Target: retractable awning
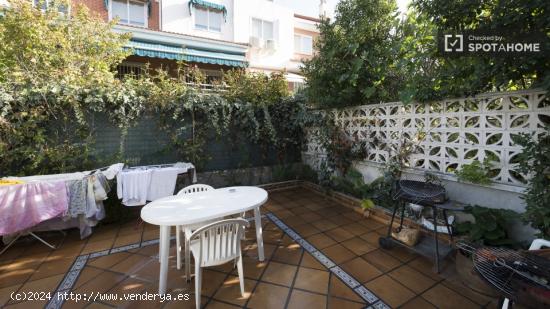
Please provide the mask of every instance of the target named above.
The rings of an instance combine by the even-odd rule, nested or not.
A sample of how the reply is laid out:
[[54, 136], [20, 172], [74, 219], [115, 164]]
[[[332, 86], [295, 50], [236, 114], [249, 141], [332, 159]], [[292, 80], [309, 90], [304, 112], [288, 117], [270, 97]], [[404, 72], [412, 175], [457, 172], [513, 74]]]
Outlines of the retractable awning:
[[204, 50], [188, 48], [181, 46], [147, 42], [134, 40], [131, 40], [126, 46], [127, 49], [132, 49], [134, 55], [153, 58], [176, 60], [182, 60], [190, 62], [195, 62], [237, 67], [245, 67], [248, 65], [244, 54], [233, 54], [210, 50]]

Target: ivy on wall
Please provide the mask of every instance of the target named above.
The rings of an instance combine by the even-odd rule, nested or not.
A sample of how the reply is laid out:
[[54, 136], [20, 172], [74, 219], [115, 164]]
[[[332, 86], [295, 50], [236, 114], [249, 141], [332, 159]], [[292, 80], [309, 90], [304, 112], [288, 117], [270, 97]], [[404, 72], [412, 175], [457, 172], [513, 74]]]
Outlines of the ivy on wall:
[[237, 146], [240, 140], [259, 145], [265, 158], [273, 152], [282, 161], [287, 152], [301, 143], [303, 124], [301, 115], [305, 110], [304, 100], [290, 96], [283, 74], [264, 75], [235, 71], [226, 72], [220, 85], [209, 91], [188, 84], [189, 79], [200, 85], [204, 78], [197, 69], [180, 64], [178, 74], [173, 76], [162, 70], [152, 71], [146, 68], [139, 78], [132, 77], [119, 80], [115, 78], [114, 68], [129, 54], [122, 49], [129, 37], [114, 33], [111, 29], [115, 22], [105, 23], [82, 6], [74, 6], [70, 19], [58, 13], [59, 6], [65, 1], [52, 2], [44, 13], [24, 0], [15, 0], [0, 20], [0, 103], [0, 176], [41, 174], [72, 171], [89, 168], [111, 162], [102, 162], [105, 158], [97, 157], [94, 151], [93, 115], [104, 114], [124, 133], [147, 114], [153, 113], [159, 115], [159, 125], [170, 137], [170, 150], [176, 152], [182, 160], [194, 162], [199, 167], [209, 159], [206, 147], [210, 140], [223, 138]]

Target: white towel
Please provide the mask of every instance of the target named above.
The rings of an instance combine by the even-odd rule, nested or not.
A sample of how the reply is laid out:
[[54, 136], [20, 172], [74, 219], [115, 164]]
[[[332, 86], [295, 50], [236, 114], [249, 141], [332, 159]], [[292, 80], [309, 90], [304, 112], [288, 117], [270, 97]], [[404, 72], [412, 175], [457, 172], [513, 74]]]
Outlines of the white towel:
[[127, 206], [137, 206], [144, 205], [147, 200], [147, 195], [151, 178], [151, 170], [131, 170], [118, 173], [117, 178], [117, 196], [122, 199], [122, 203]]
[[160, 198], [173, 195], [175, 188], [178, 174], [185, 172], [180, 168], [167, 167], [165, 168], [156, 168], [152, 170], [151, 176], [151, 180], [147, 196], [147, 201], [153, 201]]

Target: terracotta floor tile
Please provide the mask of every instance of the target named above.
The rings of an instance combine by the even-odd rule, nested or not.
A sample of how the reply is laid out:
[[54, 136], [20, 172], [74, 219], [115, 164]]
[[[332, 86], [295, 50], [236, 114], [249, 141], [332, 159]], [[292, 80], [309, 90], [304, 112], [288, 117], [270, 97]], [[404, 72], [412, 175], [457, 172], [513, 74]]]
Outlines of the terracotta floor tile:
[[263, 239], [264, 243], [275, 244], [276, 244], [280, 243], [282, 236], [283, 238], [284, 232], [280, 230], [273, 231], [269, 230], [265, 230], [267, 231], [263, 231]]
[[360, 309], [365, 307], [365, 303], [359, 303], [335, 297], [329, 297], [328, 302], [328, 309]]
[[5, 270], [0, 270], [0, 288], [2, 288], [18, 284], [23, 283], [35, 273], [35, 268], [41, 263], [36, 263], [34, 264], [27, 264], [26, 267], [18, 269], [3, 271]]
[[131, 256], [129, 253], [122, 252], [108, 255], [101, 257], [95, 258], [87, 262], [88, 265], [104, 269], [109, 269], [113, 266], [127, 259]]
[[286, 218], [288, 218], [294, 216], [294, 215], [291, 211], [284, 209], [286, 210], [282, 210], [274, 211], [273, 214], [275, 214], [279, 219], [284, 220]]
[[48, 277], [32, 281], [27, 281], [19, 290], [19, 292], [51, 292], [55, 291], [60, 282], [64, 278], [64, 274], [57, 275]]
[[127, 278], [119, 283], [107, 292], [115, 294], [119, 296], [116, 300], [106, 300], [105, 302], [109, 304], [120, 308], [124, 305], [131, 305], [131, 301], [123, 299], [123, 294], [136, 293], [140, 293], [146, 290], [148, 286], [151, 286], [151, 284], [142, 280], [137, 279], [133, 278]]
[[374, 230], [384, 227], [388, 228], [389, 224], [385, 224], [373, 219], [369, 218], [366, 219], [362, 220], [361, 219], [359, 223], [363, 225], [372, 230]]
[[369, 263], [362, 258], [358, 257], [344, 264], [340, 265], [343, 269], [362, 283], [369, 281], [383, 274], [383, 272], [373, 265]]
[[386, 303], [392, 307], [397, 307], [403, 304], [415, 296], [415, 294], [399, 283], [388, 276], [384, 275], [373, 280], [364, 285], [373, 292], [379, 297]]
[[107, 309], [112, 308], [114, 307], [105, 304], [99, 303], [95, 302], [97, 303], [91, 303], [88, 307], [87, 305], [86, 309]]
[[430, 303], [428, 302], [423, 298], [419, 296], [415, 298], [404, 304], [401, 308], [404, 309], [436, 309], [436, 307]]
[[339, 244], [323, 249], [322, 252], [326, 255], [334, 262], [337, 264], [341, 264], [352, 259], [353, 258], [357, 256], [354, 253], [343, 246]]
[[74, 261], [74, 257], [68, 258], [62, 258], [42, 263], [29, 279], [30, 280], [36, 280], [60, 274], [65, 274], [69, 269]]
[[305, 239], [309, 242], [319, 250], [336, 244], [337, 242], [323, 233], [319, 233], [308, 237]]
[[381, 248], [381, 250], [390, 255], [398, 259], [403, 262], [408, 262], [420, 256], [416, 254], [411, 250], [402, 246], [396, 246], [396, 247], [389, 249], [387, 249]]
[[[242, 248], [243, 252], [243, 255], [253, 258], [258, 259], [258, 255], [257, 244], [255, 243], [251, 246], [247, 246]], [[276, 245], [264, 243], [264, 252], [265, 258], [266, 260], [270, 258], [273, 254], [277, 248], [277, 246]]]
[[138, 243], [141, 241], [141, 233], [139, 234], [119, 235], [115, 241], [113, 245], [114, 248], [123, 246], [131, 244]]
[[379, 247], [379, 241], [380, 235], [374, 232], [370, 232], [360, 236], [362, 239], [377, 247]]
[[134, 254], [114, 265], [110, 267], [110, 270], [113, 271], [126, 274], [128, 275], [132, 274], [141, 268], [152, 260], [150, 257], [146, 257], [139, 255]]
[[103, 272], [91, 280], [85, 283], [75, 290], [74, 291], [78, 293], [89, 293], [93, 292], [98, 293], [103, 293], [107, 291], [116, 285], [123, 280], [126, 276], [109, 272]]
[[12, 292], [16, 292], [22, 285], [23, 284], [19, 284], [15, 285], [2, 288], [0, 288], [0, 308], [9, 301], [11, 300], [11, 296]]
[[[244, 274], [245, 278], [257, 280], [259, 279], [263, 272], [266, 268], [267, 264], [267, 261], [261, 262], [254, 258], [246, 257], [247, 256], [243, 257], [243, 266]], [[230, 274], [237, 275], [237, 269], [234, 269]]]
[[[235, 276], [230, 276], [224, 281], [222, 285], [214, 295], [213, 298], [219, 300], [227, 302], [241, 306], [243, 306], [250, 297], [252, 290], [256, 284], [256, 281], [247, 279], [245, 279], [245, 293], [244, 297], [241, 293], [239, 277]], [[204, 280], [203, 283], [207, 283]]]
[[288, 288], [270, 284], [266, 283], [259, 283], [251, 296], [249, 301], [247, 305], [248, 308], [256, 308], [261, 309], [268, 308], [273, 309], [284, 308], [289, 292]]
[[[210, 270], [207, 268], [203, 268], [203, 273], [201, 295], [206, 296], [213, 296], [221, 285], [223, 284], [227, 276], [226, 274], [225, 274]], [[194, 290], [194, 278], [189, 284], [190, 288]], [[194, 295], [192, 297], [194, 300]]]
[[312, 211], [305, 213], [304, 213], [298, 216], [306, 223], [311, 223], [315, 221], [317, 221], [323, 218], [324, 217], [314, 212], [310, 212]]
[[273, 261], [276, 261], [289, 264], [298, 265], [300, 261], [303, 250], [300, 245], [295, 243], [288, 246], [279, 246], [273, 255], [272, 258]]
[[343, 283], [340, 279], [333, 275], [332, 276], [331, 274], [330, 279], [329, 295], [337, 297], [346, 299], [352, 301], [361, 303], [365, 303], [364, 302], [353, 290]]
[[287, 286], [291, 285], [298, 267], [294, 266], [275, 262], [271, 262], [268, 266], [261, 279], [263, 281], [274, 283]]
[[433, 261], [425, 257], [421, 256], [414, 259], [407, 264], [412, 267], [416, 270], [420, 272], [434, 280], [438, 281], [443, 279], [443, 277], [436, 273], [435, 268]]
[[349, 250], [353, 252], [357, 255], [362, 255], [377, 249], [377, 248], [366, 241], [358, 237], [354, 237], [341, 243], [344, 247], [348, 248]]
[[321, 219], [323, 220], [319, 220], [312, 223], [311, 224], [315, 227], [321, 231], [327, 231], [336, 228], [337, 226], [336, 224], [326, 219]]
[[294, 285], [294, 287], [306, 290], [324, 294], [328, 293], [329, 275], [328, 271], [317, 270], [308, 268], [304, 268], [300, 267], [298, 271]]
[[412, 290], [416, 293], [419, 294], [423, 292], [435, 284], [436, 282], [430, 278], [415, 270], [411, 266], [404, 265], [388, 273], [391, 277], [405, 286]]
[[322, 232], [311, 224], [304, 224], [294, 228], [294, 231], [298, 233], [302, 237], [306, 237]]
[[108, 249], [112, 248], [114, 241], [113, 239], [104, 239], [106, 240], [101, 240], [92, 242], [88, 242], [83, 249], [81, 253], [82, 254], [91, 253]]
[[32, 301], [20, 302], [6, 306], [5, 308], [14, 309], [25, 309], [42, 308], [47, 304], [48, 300], [44, 300], [36, 301]]
[[398, 259], [394, 258], [379, 249], [368, 253], [362, 256], [364, 259], [384, 272], [387, 272], [391, 270], [396, 268], [402, 264]]
[[365, 234], [371, 230], [366, 227], [358, 223], [354, 223], [350, 224], [342, 226], [344, 229], [356, 236], [359, 236]]
[[326, 308], [327, 296], [323, 295], [315, 294], [303, 291], [297, 290], [293, 290], [290, 296], [289, 302], [287, 308], [290, 309], [297, 309], [312, 308], [321, 309]]
[[331, 221], [339, 226], [350, 224], [354, 222], [354, 221], [342, 214], [341, 214], [331, 218]]
[[454, 277], [448, 278], [442, 282], [445, 286], [455, 291], [476, 303], [480, 305], [485, 306], [495, 299], [477, 292], [465, 286], [456, 275]]
[[94, 278], [103, 272], [103, 270], [98, 269], [91, 267], [84, 267], [79, 276], [72, 289], [76, 289]]
[[427, 291], [422, 294], [422, 297], [428, 300], [437, 307], [440, 308], [458, 309], [461, 308], [472, 308], [479, 307], [475, 303], [463, 296], [446, 287], [442, 284], [439, 284]]
[[304, 252], [300, 266], [303, 267], [311, 268], [321, 270], [326, 270], [325, 266], [324, 266], [317, 261], [313, 256], [306, 252]]
[[341, 227], [339, 227], [325, 232], [324, 233], [333, 239], [338, 242], [341, 242], [349, 239], [354, 237], [354, 235]]
[[206, 308], [211, 309], [228, 309], [237, 308], [241, 308], [241, 307], [220, 302], [213, 300], [210, 302], [209, 302]]
[[304, 224], [309, 223], [303, 219], [299, 216], [295, 215], [295, 216], [287, 218], [283, 220], [285, 224], [293, 228], [297, 227]]

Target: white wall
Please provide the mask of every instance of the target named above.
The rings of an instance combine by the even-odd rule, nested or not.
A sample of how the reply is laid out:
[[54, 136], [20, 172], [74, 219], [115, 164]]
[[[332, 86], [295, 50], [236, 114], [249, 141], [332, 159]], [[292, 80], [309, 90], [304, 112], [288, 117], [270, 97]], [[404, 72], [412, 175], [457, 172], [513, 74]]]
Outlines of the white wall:
[[235, 0], [235, 42], [248, 42], [252, 31], [251, 26], [251, 22], [252, 18], [256, 18], [274, 22], [274, 38], [277, 42], [277, 46], [275, 50], [271, 50], [250, 48], [249, 54], [250, 68], [277, 69], [284, 69], [293, 55], [294, 46], [294, 12], [290, 9], [265, 0]]
[[[201, 37], [229, 41], [234, 41], [233, 13], [234, 11], [233, 0], [208, 0], [211, 2], [224, 5], [228, 12], [226, 20], [222, 21], [221, 32], [209, 31], [195, 28], [194, 21], [194, 13], [190, 14], [188, 3], [190, 1], [178, 0], [162, 0], [162, 30], [165, 31], [196, 36]], [[191, 10], [195, 11], [192, 7]]]
[[233, 42], [249, 44], [252, 31], [252, 18], [274, 22], [274, 37], [277, 43], [274, 50], [254, 48], [249, 48], [248, 58], [251, 69], [270, 70], [281, 70], [285, 69], [297, 72], [299, 64], [291, 61], [294, 54], [294, 27], [303, 24], [306, 29], [312, 28], [308, 21], [296, 22], [293, 9], [268, 0], [210, 0], [213, 2], [224, 5], [228, 11], [226, 22], [222, 24], [222, 32], [214, 32], [194, 28], [194, 14], [190, 16], [188, 1], [180, 0], [163, 0], [162, 17], [162, 30], [165, 31]]

